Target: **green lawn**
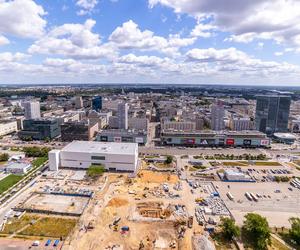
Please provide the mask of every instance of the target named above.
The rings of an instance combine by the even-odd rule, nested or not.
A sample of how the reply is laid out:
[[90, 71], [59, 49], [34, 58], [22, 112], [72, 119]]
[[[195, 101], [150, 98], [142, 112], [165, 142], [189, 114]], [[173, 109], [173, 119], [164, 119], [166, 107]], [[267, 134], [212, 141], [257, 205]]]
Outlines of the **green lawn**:
[[8, 234], [12, 234], [21, 229], [27, 225], [28, 225], [33, 221], [37, 220], [39, 218], [38, 216], [30, 215], [25, 214], [24, 216], [19, 219], [17, 218], [13, 218], [7, 223], [6, 224], [2, 232], [0, 233]]
[[32, 164], [33, 168], [41, 166], [43, 164], [48, 160], [47, 157], [40, 157], [36, 158], [36, 159], [32, 161]]
[[23, 231], [19, 232], [18, 235], [35, 236], [50, 237], [59, 238], [61, 237], [65, 238], [71, 231], [75, 226], [77, 222], [77, 219], [69, 218], [52, 217], [48, 217], [40, 216], [32, 214], [26, 214], [19, 219], [14, 218], [9, 221], [5, 226], [1, 233], [8, 234], [12, 234], [21, 229], [24, 228]]
[[0, 194], [1, 194], [7, 190], [22, 179], [23, 177], [24, 176], [20, 176], [11, 174], [0, 181]]
[[75, 226], [78, 220], [74, 219], [69, 219], [54, 217], [44, 217], [32, 225], [31, 225], [21, 232], [18, 234], [22, 235], [35, 236], [52, 237], [57, 238], [63, 237], [61, 238], [66, 238], [71, 231]]

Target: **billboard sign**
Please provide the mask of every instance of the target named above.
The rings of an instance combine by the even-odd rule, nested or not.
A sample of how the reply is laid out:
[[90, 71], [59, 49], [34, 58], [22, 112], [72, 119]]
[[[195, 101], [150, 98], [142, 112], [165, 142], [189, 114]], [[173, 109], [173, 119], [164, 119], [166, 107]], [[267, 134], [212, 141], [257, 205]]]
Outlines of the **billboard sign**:
[[252, 141], [248, 139], [246, 139], [243, 141], [243, 145], [246, 146], [250, 146], [252, 143]]
[[114, 142], [121, 142], [121, 137], [114, 137]]
[[264, 140], [261, 140], [261, 145], [264, 146], [268, 146], [270, 144], [270, 140], [266, 139], [262, 139]]
[[208, 144], [207, 140], [203, 139], [205, 140], [201, 140], [200, 143], [202, 145], [208, 145]]
[[233, 139], [227, 139], [226, 141], [226, 145], [234, 145], [235, 144], [235, 140]]
[[189, 138], [185, 139], [182, 139], [182, 144], [195, 144], [195, 139], [193, 138]]
[[105, 142], [107, 142], [108, 141], [108, 137], [106, 136], [100, 136], [100, 141]]

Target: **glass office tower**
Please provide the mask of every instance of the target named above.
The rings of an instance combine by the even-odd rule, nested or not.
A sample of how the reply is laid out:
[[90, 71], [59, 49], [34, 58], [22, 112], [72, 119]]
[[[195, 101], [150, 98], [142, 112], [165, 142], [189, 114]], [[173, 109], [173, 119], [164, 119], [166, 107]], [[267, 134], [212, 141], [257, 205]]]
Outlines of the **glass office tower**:
[[277, 132], [287, 132], [288, 128], [288, 123], [290, 108], [291, 100], [291, 96], [275, 95], [257, 95], [256, 114], [256, 128], [260, 131], [266, 133], [270, 135]]
[[98, 112], [102, 109], [102, 98], [101, 96], [97, 96], [93, 98], [92, 101], [92, 109]]

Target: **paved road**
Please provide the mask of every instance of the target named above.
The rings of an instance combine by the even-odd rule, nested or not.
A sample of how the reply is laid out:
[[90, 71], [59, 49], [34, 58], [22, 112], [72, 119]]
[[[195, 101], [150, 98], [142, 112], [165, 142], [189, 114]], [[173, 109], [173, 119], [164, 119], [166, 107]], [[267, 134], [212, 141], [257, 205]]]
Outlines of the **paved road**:
[[188, 148], [180, 149], [176, 147], [150, 147], [140, 146], [139, 149], [139, 153], [150, 154], [176, 155], [196, 155], [203, 154], [207, 155], [222, 154], [230, 154], [239, 155], [247, 153], [250, 153], [254, 155], [263, 154], [268, 154], [272, 157], [276, 156], [277, 155], [281, 155], [300, 154], [300, 150], [299, 149], [293, 150], [284, 150], [262, 149], [244, 149], [232, 148], [234, 149], [226, 148], [221, 149], [203, 148]]

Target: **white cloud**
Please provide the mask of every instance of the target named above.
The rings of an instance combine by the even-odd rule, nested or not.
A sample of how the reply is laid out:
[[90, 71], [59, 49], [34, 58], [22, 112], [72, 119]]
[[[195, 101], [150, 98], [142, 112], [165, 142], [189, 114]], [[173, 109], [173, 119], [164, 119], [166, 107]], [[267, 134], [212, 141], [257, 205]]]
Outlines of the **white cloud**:
[[213, 25], [217, 26], [219, 30], [231, 32], [232, 36], [226, 40], [246, 43], [254, 40], [255, 39], [273, 39], [278, 43], [290, 43], [296, 46], [300, 47], [300, 1], [296, 0], [244, 0], [240, 1], [234, 0], [154, 0], [148, 0], [151, 8], [158, 4], [173, 8], [176, 13], [187, 13], [201, 20], [212, 20]]
[[46, 22], [43, 17], [46, 13], [41, 5], [37, 5], [33, 0], [15, 0], [11, 1], [1, 0], [0, 3], [0, 34], [8, 34], [24, 38], [35, 38], [40, 37], [43, 35]]
[[82, 9], [77, 12], [78, 15], [85, 15], [91, 13], [94, 9], [98, 3], [98, 0], [77, 0], [76, 5], [80, 7]]
[[92, 28], [93, 28], [96, 22], [92, 19], [88, 19], [84, 24], [65, 24], [61, 26], [53, 28], [49, 33], [42, 38], [37, 41], [30, 47], [28, 51], [29, 53], [50, 54], [61, 55], [74, 58], [87, 59], [95, 59], [103, 57], [112, 57], [116, 54], [114, 50], [109, 44], [101, 45], [101, 40], [99, 35], [92, 32]]
[[150, 50], [157, 51], [168, 54], [173, 56], [178, 54], [178, 50], [180, 47], [184, 47], [192, 45], [196, 40], [196, 38], [181, 38], [179, 34], [171, 35], [168, 36], [170, 37], [166, 38], [159, 36], [155, 36], [152, 31], [148, 30], [141, 31], [136, 23], [131, 20], [127, 22], [123, 23], [121, 27], [117, 27], [112, 33], [109, 38], [109, 41], [114, 44], [121, 49], [131, 49]]
[[275, 52], [274, 55], [277, 56], [281, 56], [285, 53], [283, 52]]
[[123, 56], [119, 58], [118, 62], [120, 63], [135, 64], [142, 67], [156, 67], [160, 65], [168, 59], [163, 59], [159, 57], [153, 56], [137, 56], [131, 53]]
[[5, 37], [0, 35], [0, 47], [2, 45], [6, 45], [10, 43], [10, 41]]
[[216, 27], [210, 24], [208, 24], [198, 23], [195, 27], [191, 32], [191, 36], [196, 37], [200, 37], [207, 38], [212, 36], [212, 32], [211, 31], [216, 29]]
[[0, 53], [0, 59], [1, 63], [6, 62], [13, 62], [22, 61], [30, 57], [29, 55], [21, 53], [18, 52], [14, 54], [10, 52], [2, 52], [4, 53]]
[[262, 76], [266, 79], [277, 75], [279, 78], [285, 75], [294, 74], [300, 75], [300, 67], [298, 66], [286, 63], [280, 63], [272, 61], [263, 61], [259, 59], [254, 58], [241, 51], [234, 48], [222, 49], [218, 50], [213, 48], [207, 49], [192, 49], [186, 53], [186, 58], [187, 62], [199, 63], [208, 66], [214, 69], [216, 74], [219, 74], [223, 72], [230, 72], [226, 74], [231, 74], [233, 73], [240, 76], [242, 79], [245, 75], [258, 76]]
[[231, 47], [233, 48], [217, 50], [217, 49], [212, 48], [206, 49], [193, 49], [189, 51], [188, 51], [186, 55], [188, 60], [192, 61], [207, 62], [215, 62], [230, 63], [234, 63], [247, 59], [248, 57], [244, 52], [240, 51], [235, 48]]

